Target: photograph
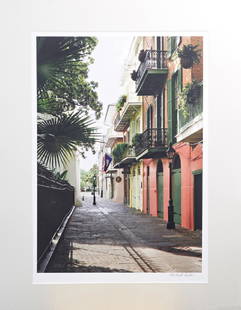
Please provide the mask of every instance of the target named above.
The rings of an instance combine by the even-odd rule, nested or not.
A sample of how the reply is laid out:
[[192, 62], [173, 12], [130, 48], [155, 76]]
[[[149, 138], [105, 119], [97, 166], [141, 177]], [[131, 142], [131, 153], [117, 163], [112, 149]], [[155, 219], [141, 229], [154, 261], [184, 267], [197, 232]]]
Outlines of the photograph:
[[169, 36], [162, 32], [139, 35], [111, 33], [106, 34], [64, 36], [58, 35], [35, 35], [36, 68], [37, 186], [36, 224], [37, 228], [35, 265], [38, 273], [116, 273], [203, 274], [203, 249], [206, 245], [203, 241], [202, 231], [206, 223], [202, 213], [207, 207], [203, 200], [203, 150], [205, 143], [203, 136], [203, 63], [203, 36], [193, 35]]
[[194, 1], [118, 1], [14, 0], [2, 3], [1, 93], [2, 113], [1, 123], [1, 192], [0, 196], [1, 226], [1, 289], [0, 308], [6, 310], [241, 310], [241, 248], [240, 235], [241, 217], [239, 159], [241, 155], [241, 135], [240, 72], [241, 68], [240, 9], [237, 2]]

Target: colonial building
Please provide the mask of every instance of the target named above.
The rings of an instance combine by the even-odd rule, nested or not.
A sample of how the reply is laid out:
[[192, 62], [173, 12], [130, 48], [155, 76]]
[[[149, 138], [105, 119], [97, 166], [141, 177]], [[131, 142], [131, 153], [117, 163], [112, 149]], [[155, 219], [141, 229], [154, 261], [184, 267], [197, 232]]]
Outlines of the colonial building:
[[116, 110], [115, 105], [108, 105], [106, 113], [104, 123], [108, 128], [103, 140], [100, 146], [98, 157], [99, 161], [99, 174], [98, 178], [99, 190], [99, 195], [106, 199], [110, 199], [116, 202], [123, 203], [124, 197], [124, 183], [122, 171], [123, 170], [114, 168], [114, 164], [112, 158], [112, 149], [115, 148], [117, 144], [123, 143], [123, 133], [114, 131], [113, 119], [115, 115]]
[[140, 97], [136, 95], [135, 86], [135, 82], [131, 79], [130, 72], [134, 69], [138, 62], [138, 56], [141, 40], [139, 37], [133, 40], [126, 63], [126, 64], [122, 80], [122, 84], [123, 96], [119, 99], [123, 98], [123, 100], [118, 102], [116, 107], [117, 109], [114, 120], [114, 131], [123, 133], [123, 143], [116, 146], [116, 147], [112, 152], [114, 163], [114, 168], [123, 169], [124, 183], [124, 203], [131, 207], [142, 210], [142, 176], [143, 172], [142, 167], [142, 163], [136, 159], [135, 149], [134, 149], [138, 135], [142, 132], [142, 102]]
[[[165, 220], [168, 220], [168, 205], [170, 191], [169, 184], [170, 173], [169, 164], [166, 154], [168, 144], [172, 143], [176, 153], [173, 163], [172, 178], [172, 190], [174, 209], [174, 222], [190, 229], [202, 229], [202, 143], [203, 137], [202, 132], [203, 128], [202, 117], [202, 94], [203, 66], [201, 56], [200, 63], [194, 64], [189, 68], [184, 68], [178, 50], [187, 47], [198, 47], [202, 56], [202, 37], [163, 37], [143, 37], [143, 49], [139, 56], [140, 63], [135, 72], [136, 94], [142, 97], [143, 107], [143, 132], [139, 144], [136, 148], [136, 159], [143, 161], [143, 211], [154, 216], [159, 216]], [[190, 101], [191, 93], [193, 97]]]
[[[203, 71], [202, 52], [203, 46], [202, 37], [174, 37], [155, 36], [151, 37], [135, 37], [132, 42], [125, 67], [122, 83], [123, 93], [115, 107], [112, 120], [113, 127], [107, 137], [107, 145], [111, 148], [110, 153], [113, 159], [113, 166], [111, 166], [110, 175], [121, 171], [123, 180], [123, 201], [126, 205], [140, 210], [145, 213], [162, 218], [163, 220], [168, 221], [168, 208], [170, 196], [170, 177], [172, 181], [172, 194], [174, 209], [174, 222], [186, 228], [193, 230], [202, 228], [202, 165], [203, 125], [202, 113], [203, 109], [202, 99]], [[167, 156], [167, 150], [170, 143], [175, 150], [175, 156], [172, 161], [172, 165], [170, 170], [170, 160]], [[122, 135], [123, 140], [113, 139], [113, 131]], [[114, 197], [115, 189], [111, 183], [112, 192]]]

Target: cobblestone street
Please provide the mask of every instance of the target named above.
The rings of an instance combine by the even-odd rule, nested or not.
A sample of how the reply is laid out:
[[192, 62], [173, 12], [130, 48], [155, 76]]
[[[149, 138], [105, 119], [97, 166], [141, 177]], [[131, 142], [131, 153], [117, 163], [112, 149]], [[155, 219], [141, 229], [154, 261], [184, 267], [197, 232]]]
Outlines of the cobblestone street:
[[50, 262], [46, 272], [170, 272], [201, 272], [201, 231], [194, 232], [183, 229], [177, 225], [176, 230], [167, 230], [165, 222], [158, 218], [143, 214], [133, 209], [126, 207], [121, 204], [111, 202], [97, 197], [97, 206], [92, 205], [92, 196], [86, 192], [82, 207], [77, 207], [71, 217], [63, 235]]

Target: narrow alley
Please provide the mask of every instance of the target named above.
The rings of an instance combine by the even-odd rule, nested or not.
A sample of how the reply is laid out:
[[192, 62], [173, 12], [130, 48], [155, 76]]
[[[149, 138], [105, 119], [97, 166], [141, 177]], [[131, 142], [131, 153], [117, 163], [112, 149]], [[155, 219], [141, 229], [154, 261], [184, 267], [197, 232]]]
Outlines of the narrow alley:
[[97, 205], [92, 204], [93, 197], [89, 193], [85, 193], [84, 201], [82, 201], [82, 206], [76, 208], [69, 221], [63, 235], [47, 268], [46, 272], [155, 272], [165, 273], [180, 272], [201, 272], [202, 259], [201, 244], [201, 231], [191, 231], [184, 229], [177, 225], [176, 230], [167, 230], [165, 222], [159, 218], [143, 214], [136, 210], [128, 208], [121, 204], [116, 203], [97, 197]]

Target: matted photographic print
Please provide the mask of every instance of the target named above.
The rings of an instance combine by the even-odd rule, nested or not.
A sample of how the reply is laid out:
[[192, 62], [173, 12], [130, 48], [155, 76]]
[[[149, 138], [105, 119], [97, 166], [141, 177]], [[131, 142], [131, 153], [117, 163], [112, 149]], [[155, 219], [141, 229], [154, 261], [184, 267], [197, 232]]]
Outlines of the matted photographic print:
[[39, 282], [172, 282], [207, 282], [207, 227], [205, 189], [203, 178], [203, 152], [205, 148], [203, 107], [204, 81], [203, 75], [204, 53], [204, 36], [199, 34], [161, 33], [114, 33], [35, 34], [34, 38], [36, 61], [35, 68], [36, 82], [35, 97], [37, 108], [36, 122], [37, 202], [34, 218], [36, 236], [34, 247], [34, 281]]

